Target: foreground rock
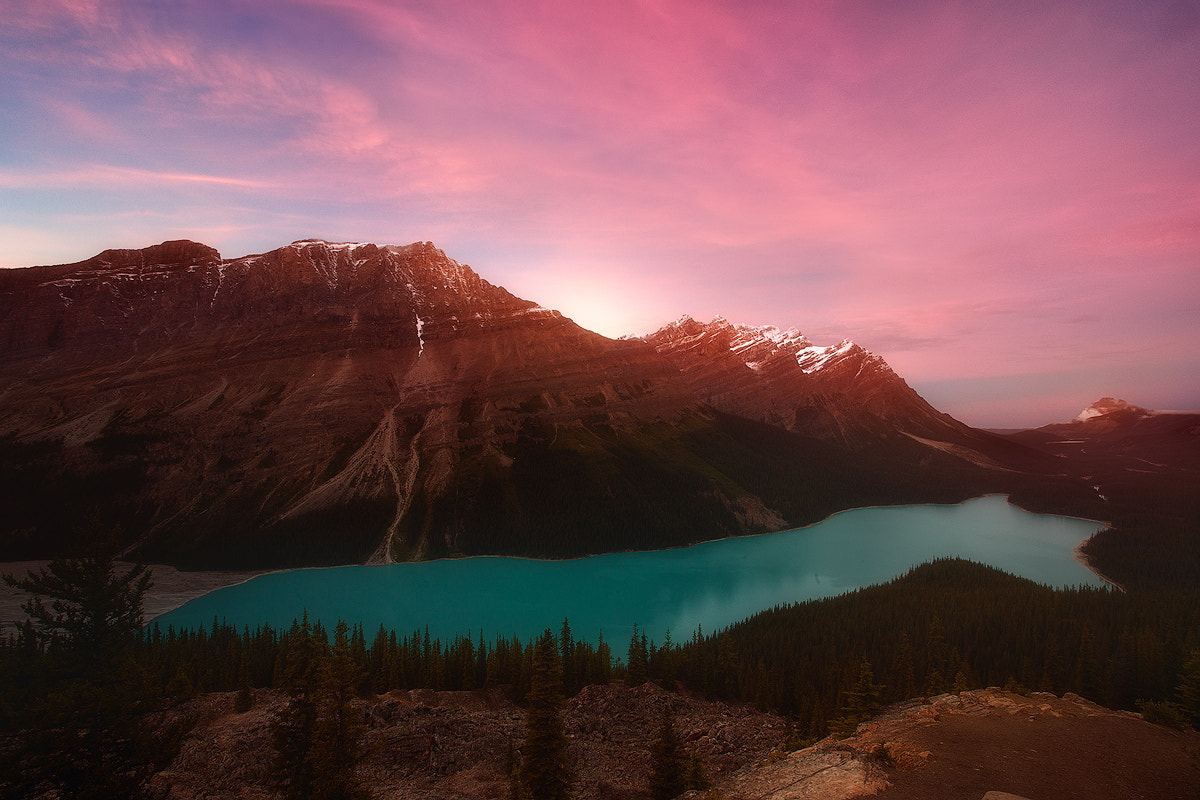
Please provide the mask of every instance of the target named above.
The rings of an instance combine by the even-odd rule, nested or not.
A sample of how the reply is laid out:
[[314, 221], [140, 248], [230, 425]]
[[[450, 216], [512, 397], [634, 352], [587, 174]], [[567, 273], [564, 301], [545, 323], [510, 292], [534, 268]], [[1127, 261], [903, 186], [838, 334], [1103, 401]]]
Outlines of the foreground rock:
[[[505, 761], [510, 743], [519, 748], [524, 740], [524, 710], [511, 702], [505, 689], [470, 692], [399, 692], [360, 702], [368, 727], [366, 756], [358, 775], [381, 799], [448, 800], [503, 797], [506, 788]], [[666, 691], [651, 683], [635, 688], [616, 685], [587, 687], [564, 704], [563, 713], [576, 780], [574, 797], [618, 800], [644, 797], [650, 766], [649, 746], [657, 737], [663, 708], [669, 706], [675, 716], [676, 730], [685, 748], [701, 754], [710, 776], [716, 781], [749, 764], [763, 761], [784, 735], [785, 723], [780, 717], [740, 706], [706, 702]], [[244, 714], [233, 714], [234, 694], [209, 694], [188, 703], [182, 711], [200, 720], [170, 768], [155, 777], [155, 787], [174, 800], [269, 798], [276, 796], [271, 779], [272, 750], [269, 724], [285, 701], [281, 694], [259, 689], [256, 706]]]
[[869, 795], [888, 800], [1018, 800], [1032, 798], [1096, 800], [1172, 800], [1197, 796], [1200, 785], [1200, 733], [1183, 733], [1148, 723], [1137, 714], [1109, 710], [1070, 694], [1060, 698], [1042, 692], [1026, 696], [990, 689], [900, 703], [859, 728], [853, 736], [841, 741], [829, 739], [763, 766], [752, 764], [730, 777], [721, 788], [724, 800], [834, 800]]
[[[787, 730], [784, 719], [743, 706], [706, 702], [648, 684], [633, 689], [615, 684], [588, 687], [565, 704], [563, 713], [579, 799], [631, 800], [645, 797], [652, 742], [656, 739], [662, 708], [670, 706], [683, 747], [701, 755], [721, 800], [838, 800], [869, 795], [888, 800], [976, 800], [987, 797], [1173, 800], [1195, 796], [1200, 786], [1200, 733], [1183, 733], [1147, 723], [1139, 715], [1108, 710], [1074, 696], [1019, 695], [992, 689], [911, 701], [890, 708], [844, 740], [827, 739], [791, 754], [778, 749]], [[358, 775], [381, 799], [448, 800], [505, 796], [505, 759], [510, 742], [519, 747], [524, 737], [524, 713], [501, 688], [484, 691], [396, 693], [360, 701], [368, 726], [368, 751]], [[169, 769], [156, 776], [155, 787], [174, 800], [273, 798], [269, 723], [284, 701], [281, 695], [260, 689], [254, 709], [241, 715], [233, 713], [234, 694], [210, 694], [188, 703], [183, 710], [200, 721]], [[692, 792], [689, 799], [705, 798], [708, 793]]]

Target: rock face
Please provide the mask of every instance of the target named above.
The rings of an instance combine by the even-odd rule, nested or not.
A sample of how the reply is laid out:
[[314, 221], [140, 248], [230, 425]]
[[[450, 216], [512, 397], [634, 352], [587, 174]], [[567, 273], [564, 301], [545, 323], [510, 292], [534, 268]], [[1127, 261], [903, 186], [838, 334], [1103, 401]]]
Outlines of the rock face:
[[857, 452], [885, 453], [910, 461], [927, 459], [932, 449], [979, 466], [1037, 468], [1037, 460], [999, 437], [973, 429], [932, 407], [879, 357], [848, 340], [826, 347], [817, 346], [795, 329], [784, 331], [772, 326], [735, 325], [719, 317], [706, 325], [686, 316], [643, 339], [678, 368], [689, 390], [718, 410], [777, 426], [802, 435], [828, 441]]
[[834, 346], [817, 347], [797, 330], [734, 325], [719, 317], [707, 324], [685, 317], [644, 338], [677, 367], [691, 390], [718, 409], [852, 447], [865, 447], [899, 431], [940, 440], [965, 435], [970, 429], [926, 403], [880, 358], [847, 339]]
[[[700, 756], [718, 795], [726, 800], [842, 800], [869, 795], [883, 800], [961, 800], [965, 798], [1085, 798], [1167, 800], [1194, 796], [1200, 784], [1193, 758], [1200, 736], [1149, 724], [1136, 714], [1108, 710], [1073, 695], [1034, 694], [1027, 697], [991, 689], [914, 700], [888, 708], [844, 740], [829, 739], [791, 753], [780, 750], [787, 723], [777, 716], [736, 705], [708, 702], [666, 691], [650, 683], [633, 689], [616, 683], [588, 687], [565, 703], [562, 716], [570, 744], [568, 754], [576, 779], [573, 796], [585, 800], [632, 800], [644, 798], [662, 707], [670, 706], [683, 748]], [[367, 725], [366, 755], [356, 774], [380, 799], [462, 800], [505, 796], [504, 763], [510, 742], [519, 748], [524, 738], [524, 711], [509, 701], [503, 688], [472, 692], [400, 692], [356, 701]], [[273, 797], [269, 722], [285, 701], [282, 695], [262, 688], [250, 712], [233, 714], [234, 693], [202, 695], [178, 710], [199, 720], [172, 764], [152, 780], [152, 787], [175, 800]], [[691, 792], [682, 797], [700, 800], [707, 792]]]
[[[398, 248], [302, 241], [269, 253], [225, 261], [213, 249], [190, 242], [170, 242], [143, 250], [109, 251], [79, 264], [2, 272], [0, 435], [7, 435], [10, 462], [24, 458], [49, 473], [82, 475], [83, 503], [126, 499], [132, 517], [149, 522], [148, 550], [184, 551], [201, 529], [278, 528], [298, 536], [315, 526], [334, 526], [344, 538], [337, 552], [386, 562], [398, 552], [415, 556], [458, 550], [452, 529], [441, 542], [430, 541], [433, 510], [413, 505], [436, 503], [464, 468], [485, 475], [510, 469], [513, 457], [498, 446], [543, 440], [584, 427], [671, 424], [701, 408], [676, 381], [673, 368], [642, 343], [612, 341], [488, 283], [426, 242]], [[171, 530], [176, 541], [156, 544], [153, 531]], [[322, 545], [310, 543], [307, 561], [323, 559]]]
[[[367, 724], [365, 755], [357, 777], [380, 798], [443, 800], [504, 797], [506, 788], [505, 760], [510, 743], [519, 751], [525, 739], [525, 711], [510, 701], [504, 687], [471, 692], [401, 691], [356, 702]], [[668, 692], [650, 683], [633, 689], [616, 684], [588, 687], [563, 704], [562, 717], [570, 742], [568, 756], [575, 779], [572, 796], [584, 800], [643, 800], [651, 767], [650, 751], [659, 731], [662, 709], [670, 706], [684, 748], [701, 756], [709, 778], [715, 781], [766, 756], [782, 737], [786, 722], [776, 715], [743, 707], [707, 702]], [[269, 725], [285, 698], [270, 690], [258, 690], [256, 706], [244, 714], [233, 714], [234, 693], [203, 695], [180, 710], [200, 719], [173, 763], [153, 779], [152, 786], [174, 800], [273, 797], [272, 749]]]
[[110, 250], [78, 264], [0, 271], [0, 480], [24, 501], [0, 525], [0, 560], [48, 557], [64, 548], [93, 511], [124, 524], [129, 546], [144, 558], [196, 568], [260, 568], [491, 553], [554, 556], [667, 546], [809, 522], [853, 504], [963, 499], [962, 490], [946, 493], [944, 475], [888, 477], [902, 466], [862, 465], [853, 451], [882, 448], [905, 463], [997, 467], [983, 435], [932, 409], [878, 358], [850, 343], [818, 349], [797, 333], [684, 320], [643, 340], [610, 340], [491, 284], [428, 243], [388, 246], [303, 240], [264, 254], [228, 260], [202, 244], [178, 240], [139, 250]]

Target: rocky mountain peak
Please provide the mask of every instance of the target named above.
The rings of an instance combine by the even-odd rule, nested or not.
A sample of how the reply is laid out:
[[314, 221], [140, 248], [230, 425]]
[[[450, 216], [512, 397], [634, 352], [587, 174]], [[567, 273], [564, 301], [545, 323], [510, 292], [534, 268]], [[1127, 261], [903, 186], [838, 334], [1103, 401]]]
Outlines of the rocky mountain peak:
[[[140, 250], [109, 251], [79, 264], [12, 270], [0, 285], [0, 438], [48, 449], [41, 469], [63, 479], [36, 482], [55, 508], [67, 487], [84, 485], [142, 535], [138, 546], [165, 559], [207, 564], [236, 550], [238, 563], [322, 563], [419, 557], [483, 550], [561, 552], [555, 541], [522, 542], [529, 515], [558, 513], [539, 498], [496, 493], [512, 480], [539, 492], [562, 469], [541, 454], [552, 442], [588, 447], [706, 410], [675, 381], [675, 370], [643, 342], [614, 342], [487, 281], [428, 242], [388, 245], [303, 239], [267, 252], [227, 260], [200, 244], [169, 242]], [[52, 525], [31, 507], [25, 519], [13, 522], [33, 553], [43, 529], [72, 530], [74, 519]]]
[[174, 240], [140, 249], [109, 249], [80, 264], [96, 269], [111, 268], [182, 267], [218, 263], [221, 259], [220, 253], [212, 247], [188, 240]]
[[879, 436], [899, 425], [911, 433], [938, 439], [960, 435], [965, 428], [935, 411], [897, 376], [883, 359], [847, 339], [830, 346], [817, 346], [797, 329], [734, 324], [719, 316], [706, 325], [686, 316], [643, 338], [680, 370], [692, 391], [719, 410], [784, 427], [789, 430], [857, 448], [877, 443]]
[[1114, 422], [1130, 421], [1151, 415], [1150, 411], [1122, 400], [1110, 397], [1104, 397], [1090, 405], [1074, 418], [1074, 422], [1086, 422], [1101, 418], [1105, 418]]

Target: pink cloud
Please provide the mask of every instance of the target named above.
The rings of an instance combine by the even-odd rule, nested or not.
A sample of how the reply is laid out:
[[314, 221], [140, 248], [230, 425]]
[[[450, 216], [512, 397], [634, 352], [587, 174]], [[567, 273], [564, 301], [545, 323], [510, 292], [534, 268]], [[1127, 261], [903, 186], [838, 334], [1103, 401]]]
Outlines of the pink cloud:
[[[855, 337], [921, 376], [1018, 374], [1024, 362], [1103, 358], [1101, 319], [1125, 319], [1131, 340], [1198, 346], [1195, 326], [1173, 321], [1177, 309], [1200, 303], [1195, 267], [1200, 251], [1200, 112], [1194, 68], [1199, 28], [1164, 18], [1166, 5], [1097, 6], [1067, 2], [1031, 10], [1003, 4], [714, 3], [653, 0], [590, 4], [510, 2], [398, 4], [377, 0], [314, 0], [283, 4], [261, 1], [228, 6], [226, 20], [179, 7], [151, 16], [123, 3], [27, 3], [7, 18], [0, 63], [22, 72], [5, 95], [33, 120], [8, 138], [18, 146], [0, 177], [0, 189], [25, 192], [138, 187], [148, 195], [167, 190], [179, 206], [166, 226], [217, 232], [221, 250], [258, 249], [334, 227], [348, 238], [434, 239], [499, 282], [519, 282], [535, 301], [539, 277], [568, 304], [594, 301], [596, 273], [656, 302], [640, 304], [639, 319], [704, 312]], [[259, 221], [253, 232], [225, 222], [222, 202]]]

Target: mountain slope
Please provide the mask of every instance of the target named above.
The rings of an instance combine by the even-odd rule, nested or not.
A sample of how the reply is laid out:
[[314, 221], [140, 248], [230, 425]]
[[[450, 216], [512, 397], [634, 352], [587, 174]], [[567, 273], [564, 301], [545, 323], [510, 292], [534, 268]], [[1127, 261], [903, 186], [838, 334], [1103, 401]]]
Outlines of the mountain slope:
[[975, 430], [932, 407], [881, 359], [848, 339], [829, 347], [818, 347], [796, 330], [781, 331], [773, 326], [734, 325], [719, 317], [706, 325], [686, 316], [643, 339], [678, 368], [688, 388], [716, 409], [784, 428], [795, 433], [836, 443], [853, 451], [884, 453], [911, 461], [927, 460], [934, 450], [980, 467], [1025, 469], [1045, 467], [1046, 460], [993, 434]]
[[[124, 525], [130, 546], [143, 556], [191, 567], [271, 567], [494, 553], [553, 556], [665, 546], [802, 524], [853, 505], [956, 499], [998, 487], [949, 434], [964, 428], [914, 397], [901, 398], [922, 422], [895, 434], [888, 386], [835, 379], [854, 365], [883, 363], [850, 351], [818, 371], [829, 378], [813, 396], [814, 423], [782, 434], [770, 417], [754, 421], [751, 407], [696, 397], [696, 381], [645, 341], [613, 341], [492, 285], [427, 242], [400, 247], [304, 240], [267, 253], [226, 260], [210, 247], [182, 240], [139, 250], [111, 250], [78, 264], [5, 271], [0, 282], [0, 479], [22, 500], [0, 524], [0, 559], [33, 558], [62, 550], [94, 512]], [[917, 449], [902, 469], [893, 451], [850, 452], [871, 436]], [[771, 385], [753, 401], [770, 404]], [[825, 435], [826, 422], [845, 435]]]

